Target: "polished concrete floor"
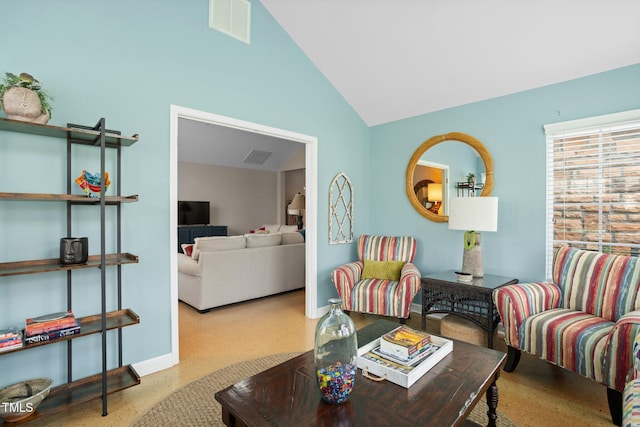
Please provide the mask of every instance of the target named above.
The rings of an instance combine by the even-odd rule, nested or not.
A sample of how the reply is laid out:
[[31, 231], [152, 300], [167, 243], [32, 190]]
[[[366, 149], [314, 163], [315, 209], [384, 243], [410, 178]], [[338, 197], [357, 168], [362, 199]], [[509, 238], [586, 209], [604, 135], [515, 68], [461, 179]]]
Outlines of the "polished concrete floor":
[[[212, 310], [204, 315], [181, 303], [179, 308], [180, 330], [180, 363], [172, 368], [143, 377], [141, 384], [109, 397], [109, 416], [101, 417], [101, 401], [95, 401], [48, 418], [31, 422], [28, 426], [128, 426], [155, 403], [178, 388], [212, 371], [237, 362], [276, 353], [312, 350], [316, 321], [304, 317], [304, 291], [296, 291], [290, 293]], [[605, 387], [528, 355], [523, 354], [518, 368], [512, 373], [502, 373], [498, 383], [500, 399], [498, 409], [519, 426], [569, 427], [576, 426], [611, 426], [607, 404]], [[379, 319], [374, 316], [351, 313], [357, 328]], [[415, 313], [407, 324], [420, 329], [420, 315]], [[427, 329], [433, 332], [439, 330], [439, 321], [429, 319]], [[497, 350], [505, 350], [504, 342], [500, 338]]]

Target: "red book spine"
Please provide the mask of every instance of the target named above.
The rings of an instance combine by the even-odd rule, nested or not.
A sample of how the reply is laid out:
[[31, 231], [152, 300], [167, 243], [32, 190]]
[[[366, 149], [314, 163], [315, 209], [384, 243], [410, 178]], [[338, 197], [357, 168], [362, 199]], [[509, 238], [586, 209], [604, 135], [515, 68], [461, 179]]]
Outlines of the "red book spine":
[[58, 319], [40, 322], [34, 321], [32, 318], [26, 319], [26, 324], [25, 331], [27, 336], [45, 333], [74, 326], [76, 324], [76, 320], [72, 312], [70, 310], [66, 317]]
[[22, 343], [21, 339], [17, 338], [16, 339], [10, 340], [0, 343], [0, 348], [11, 346]]

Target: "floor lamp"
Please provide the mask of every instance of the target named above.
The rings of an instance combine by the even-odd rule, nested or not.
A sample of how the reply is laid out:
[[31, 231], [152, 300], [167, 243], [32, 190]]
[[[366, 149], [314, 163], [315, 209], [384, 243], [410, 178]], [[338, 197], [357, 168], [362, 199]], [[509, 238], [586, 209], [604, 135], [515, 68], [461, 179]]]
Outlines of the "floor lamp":
[[454, 230], [465, 230], [464, 237], [464, 244], [462, 272], [471, 274], [475, 277], [483, 277], [483, 262], [480, 231], [497, 231], [498, 203], [498, 197], [457, 197], [449, 199], [449, 215], [448, 228]]

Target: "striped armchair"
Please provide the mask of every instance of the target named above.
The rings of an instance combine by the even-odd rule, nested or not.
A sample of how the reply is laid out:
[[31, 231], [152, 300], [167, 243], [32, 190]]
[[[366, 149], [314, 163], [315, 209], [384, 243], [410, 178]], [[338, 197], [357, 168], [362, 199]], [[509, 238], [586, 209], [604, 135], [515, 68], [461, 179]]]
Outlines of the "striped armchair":
[[620, 425], [622, 421], [622, 394], [627, 376], [633, 365], [632, 345], [640, 330], [640, 261], [637, 257], [607, 254], [567, 247], [556, 250], [553, 262], [552, 283], [524, 283], [497, 288], [493, 296], [504, 327], [508, 354], [504, 370], [511, 373], [518, 364], [521, 350], [607, 386], [609, 407], [614, 424]]
[[[409, 316], [412, 302], [420, 287], [421, 275], [416, 266], [412, 263], [416, 254], [417, 244], [413, 237], [400, 237], [364, 235], [359, 237], [357, 249], [359, 260], [339, 267], [332, 271], [331, 278], [344, 305], [344, 310], [382, 315], [399, 318], [401, 323], [405, 323]], [[369, 261], [401, 261], [400, 275], [396, 280], [376, 277], [362, 278], [365, 264], [372, 265]]]
[[640, 335], [637, 335], [634, 343], [633, 352], [634, 368], [632, 373], [630, 373], [630, 379], [623, 392], [623, 427], [635, 427], [640, 426]]

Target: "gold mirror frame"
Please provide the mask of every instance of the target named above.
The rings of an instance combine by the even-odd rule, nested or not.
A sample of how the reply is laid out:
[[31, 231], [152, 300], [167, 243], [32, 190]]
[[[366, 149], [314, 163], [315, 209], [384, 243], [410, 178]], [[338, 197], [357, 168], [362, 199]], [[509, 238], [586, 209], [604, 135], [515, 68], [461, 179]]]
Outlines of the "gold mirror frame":
[[417, 164], [427, 150], [432, 147], [445, 141], [458, 141], [466, 144], [472, 147], [478, 153], [484, 164], [486, 176], [484, 186], [480, 196], [490, 196], [494, 186], [493, 165], [493, 161], [491, 156], [485, 146], [478, 140], [470, 135], [459, 132], [452, 132], [446, 134], [435, 136], [422, 143], [412, 156], [407, 167], [406, 174], [406, 192], [409, 199], [415, 210], [421, 215], [427, 219], [436, 222], [448, 222], [448, 216], [438, 215], [430, 211], [425, 207], [421, 205], [414, 191], [414, 185], [413, 178]]

